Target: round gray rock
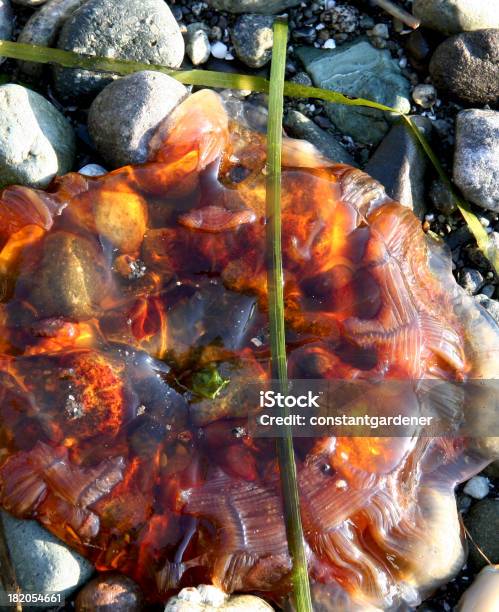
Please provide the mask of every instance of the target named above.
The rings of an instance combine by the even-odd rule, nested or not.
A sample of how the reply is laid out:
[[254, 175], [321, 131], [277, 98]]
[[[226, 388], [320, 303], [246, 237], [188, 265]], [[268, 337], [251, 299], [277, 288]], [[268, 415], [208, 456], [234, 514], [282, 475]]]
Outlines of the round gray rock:
[[279, 13], [289, 8], [294, 7], [300, 4], [302, 0], [206, 0], [209, 5], [218, 10], [227, 11], [233, 13], [250, 13], [273, 14]]
[[[67, 19], [79, 8], [84, 4], [86, 0], [50, 0], [31, 16], [26, 23], [18, 37], [17, 42], [40, 45], [49, 47], [53, 45], [62, 26]], [[29, 62], [19, 62], [19, 66], [24, 74], [33, 78], [41, 78], [44, 70], [44, 64]]]
[[413, 7], [413, 12], [422, 22], [424, 26], [437, 30], [447, 35], [486, 28], [499, 28], [499, 12], [495, 3], [488, 0], [414, 0]]
[[194, 65], [199, 65], [205, 63], [210, 58], [211, 52], [211, 48], [208, 34], [209, 30], [206, 25], [200, 22], [195, 22], [187, 26], [185, 35], [186, 49], [187, 54]]
[[93, 566], [85, 559], [75, 552], [71, 551], [65, 544], [41, 527], [37, 522], [17, 519], [2, 511], [1, 516], [6, 536], [7, 543], [18, 581], [22, 591], [32, 591], [40, 593], [57, 592], [66, 597], [87, 581], [94, 571]]
[[231, 37], [237, 57], [247, 65], [253, 68], [259, 68], [267, 64], [271, 57], [273, 42], [273, 33], [272, 29], [274, 20], [272, 17], [263, 15], [242, 15], [237, 21], [231, 33]]
[[[0, 40], [10, 40], [12, 36], [13, 28], [13, 15], [10, 0], [0, 0]], [[1, 57], [0, 58], [0, 64], [6, 59]]]
[[[174, 68], [179, 67], [184, 57], [184, 41], [178, 25], [167, 4], [161, 0], [89, 0], [66, 21], [61, 31], [58, 42], [58, 48], [85, 54], [131, 60], [151, 64], [159, 64]], [[77, 69], [65, 69], [57, 66], [54, 70], [55, 87], [58, 93], [63, 99], [75, 99], [81, 96], [95, 95], [114, 79], [110, 75]]]
[[499, 111], [475, 110], [460, 111], [456, 119], [456, 141], [454, 158], [453, 175], [454, 181], [459, 187], [467, 198], [479, 206], [488, 210], [499, 211]]
[[496, 103], [499, 97], [499, 29], [488, 29], [465, 33], [450, 38], [443, 42], [436, 50], [431, 60], [429, 69], [433, 82], [438, 89], [449, 94], [461, 102], [467, 105]]
[[73, 131], [69, 122], [52, 104], [36, 92], [16, 84], [7, 84], [0, 87], [0, 171], [0, 187], [12, 184], [20, 184], [45, 188], [56, 174], [63, 174], [71, 170], [74, 158], [75, 142]]
[[[499, 500], [491, 499], [484, 499], [473, 505], [471, 509], [465, 518], [465, 523], [475, 543], [486, 555], [492, 564], [499, 563], [499, 539], [496, 537], [499, 532]], [[477, 569], [481, 568], [487, 564], [474, 545], [470, 546], [470, 560], [473, 566]]]
[[88, 119], [89, 132], [100, 154], [113, 167], [141, 163], [147, 161], [149, 141], [158, 124], [187, 96], [187, 89], [175, 79], [164, 74], [151, 71], [143, 71], [120, 79], [107, 86], [96, 98], [90, 108]]

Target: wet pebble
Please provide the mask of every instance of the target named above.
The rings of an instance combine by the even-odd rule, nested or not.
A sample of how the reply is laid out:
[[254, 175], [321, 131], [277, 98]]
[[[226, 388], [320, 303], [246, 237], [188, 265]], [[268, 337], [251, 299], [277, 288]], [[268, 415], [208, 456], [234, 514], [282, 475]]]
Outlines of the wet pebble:
[[[81, 7], [65, 22], [58, 40], [58, 48], [91, 55], [132, 60], [140, 62], [159, 64], [174, 68], [179, 67], [184, 57], [184, 41], [178, 25], [166, 3], [161, 0], [129, 0], [125, 3], [120, 0], [89, 0]], [[106, 74], [76, 69], [67, 69], [55, 66], [54, 71], [55, 84], [58, 94], [64, 99], [75, 99], [96, 94], [112, 81], [113, 77]]]
[[111, 573], [109, 574], [101, 574], [86, 584], [78, 594], [75, 601], [75, 608], [76, 612], [107, 612], [112, 610], [112, 612], [140, 612], [146, 609], [143, 595], [137, 584], [131, 579], [125, 576], [118, 574]]
[[485, 28], [499, 28], [499, 13], [497, 9], [497, 5], [489, 0], [414, 0], [413, 7], [413, 12], [422, 22], [423, 26], [437, 30], [446, 35]]
[[228, 47], [222, 42], [216, 42], [211, 45], [211, 54], [217, 59], [221, 59], [219, 60], [225, 59], [228, 53]]
[[436, 209], [446, 215], [450, 215], [458, 209], [454, 198], [449, 186], [440, 179], [435, 179], [430, 186], [429, 195], [430, 199]]
[[481, 476], [474, 476], [466, 483], [463, 489], [464, 493], [475, 499], [483, 499], [488, 496], [489, 490], [489, 486], [490, 484], [488, 478]]
[[107, 173], [106, 169], [98, 164], [87, 164], [81, 168], [78, 172], [85, 176], [92, 177], [101, 176]]
[[440, 90], [466, 105], [483, 104], [491, 104], [496, 103], [499, 97], [499, 29], [488, 29], [460, 34], [452, 37], [443, 42], [436, 50], [432, 57], [429, 68], [433, 83]]
[[[18, 38], [18, 42], [46, 46], [53, 46], [61, 27], [70, 16], [86, 2], [86, 0], [50, 0], [31, 16], [23, 28]], [[43, 64], [32, 62], [18, 62], [23, 73], [33, 78], [41, 78], [44, 68]]]
[[210, 58], [211, 50], [208, 34], [208, 28], [202, 22], [195, 22], [187, 26], [185, 37], [186, 48], [186, 52], [191, 61], [195, 66], [203, 64]]
[[244, 15], [237, 20], [235, 25], [231, 32], [231, 37], [237, 57], [247, 65], [253, 68], [259, 68], [267, 64], [271, 57], [273, 41], [273, 33], [272, 29], [274, 20], [273, 17], [262, 15]]
[[167, 75], [151, 71], [143, 71], [119, 79], [109, 85], [96, 97], [91, 106], [88, 117], [89, 132], [99, 152], [107, 163], [113, 167], [141, 163], [147, 161], [149, 141], [156, 127], [187, 95], [187, 90], [179, 81]]
[[8, 84], [0, 87], [0, 158], [0, 187], [11, 184], [19, 184], [40, 187], [45, 187], [56, 174], [64, 174], [71, 169], [74, 157], [75, 143], [73, 131], [67, 119], [47, 100], [36, 92], [19, 85]]
[[436, 89], [433, 85], [429, 84], [418, 84], [414, 89], [412, 93], [412, 97], [415, 103], [425, 109], [428, 109], [434, 106], [437, 100], [437, 93]]
[[499, 111], [477, 110], [466, 110], [459, 113], [456, 120], [456, 141], [454, 158], [453, 175], [454, 180], [467, 198], [482, 208], [499, 212]]
[[[10, 40], [12, 36], [13, 28], [13, 17], [12, 8], [9, 0], [0, 0], [0, 40]], [[0, 56], [0, 64], [6, 59]]]
[[477, 545], [492, 563], [499, 563], [499, 539], [496, 537], [499, 532], [499, 500], [495, 499], [483, 499], [472, 506], [464, 521], [476, 545], [470, 547], [470, 553], [469, 557], [473, 568], [480, 569], [486, 565], [486, 561], [477, 549]]
[[270, 612], [274, 609], [267, 602], [260, 598], [252, 595], [236, 595], [230, 596], [219, 589], [211, 585], [200, 585], [197, 587], [188, 587], [181, 590], [177, 596], [171, 598], [167, 603], [164, 612], [213, 612], [218, 609], [221, 612]]
[[355, 165], [353, 158], [346, 150], [336, 139], [332, 134], [323, 130], [310, 119], [301, 113], [295, 110], [289, 110], [284, 119], [284, 125], [288, 132], [294, 137], [307, 140], [316, 146], [319, 151], [327, 158], [338, 163], [342, 163]]
[[17, 519], [2, 511], [0, 520], [2, 520], [9, 550], [19, 584], [22, 590], [40, 593], [56, 592], [61, 593], [63, 597], [67, 597], [90, 578], [94, 570], [93, 566], [77, 553], [72, 551], [61, 541], [41, 527], [37, 522]]

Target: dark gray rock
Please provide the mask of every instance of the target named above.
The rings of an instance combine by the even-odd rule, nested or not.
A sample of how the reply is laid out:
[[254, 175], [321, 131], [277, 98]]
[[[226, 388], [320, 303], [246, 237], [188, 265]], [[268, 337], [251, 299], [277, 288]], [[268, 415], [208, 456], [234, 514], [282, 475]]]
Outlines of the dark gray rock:
[[210, 58], [211, 50], [210, 42], [208, 36], [209, 30], [206, 25], [200, 22], [195, 22], [187, 26], [185, 36], [186, 52], [193, 65], [200, 65], [205, 63]]
[[306, 140], [312, 143], [327, 158], [337, 163], [342, 163], [355, 166], [356, 165], [352, 157], [340, 143], [329, 133], [318, 126], [311, 120], [301, 113], [295, 110], [289, 110], [285, 116], [284, 125], [287, 131], [294, 137]]
[[74, 134], [69, 122], [50, 102], [35, 92], [19, 85], [9, 84], [0, 86], [0, 187], [11, 184], [20, 184], [45, 188], [56, 174], [64, 174], [70, 170], [73, 163], [75, 148]]
[[453, 179], [467, 198], [479, 206], [488, 210], [499, 211], [499, 111], [475, 110], [466, 110], [459, 113], [456, 120], [456, 140], [453, 171]]
[[435, 179], [430, 186], [429, 195], [431, 201], [437, 210], [446, 215], [450, 215], [457, 210], [457, 205], [449, 186], [440, 179]]
[[175, 79], [167, 75], [151, 71], [143, 71], [122, 78], [108, 85], [94, 100], [89, 110], [88, 121], [89, 132], [99, 152], [109, 165], [113, 167], [146, 162], [148, 155], [148, 149], [150, 138], [159, 124], [187, 95], [187, 89]]
[[284, 11], [289, 8], [299, 5], [302, 0], [206, 0], [209, 5], [218, 10], [227, 11], [233, 13], [249, 13], [272, 14], [276, 14]]
[[[184, 57], [184, 41], [178, 25], [169, 8], [163, 0], [129, 0], [125, 3], [121, 0], [89, 0], [65, 22], [58, 40], [58, 48], [85, 54], [125, 59], [151, 64], [160, 64], [174, 68], [179, 67]], [[82, 96], [95, 95], [112, 81], [113, 77], [108, 74], [99, 73], [77, 69], [68, 69], [54, 67], [54, 81], [57, 92], [63, 99], [75, 99]]]
[[495, 104], [499, 98], [499, 29], [487, 29], [460, 34], [452, 37], [443, 42], [436, 50], [430, 62], [429, 69], [434, 85], [441, 91], [446, 93], [466, 105], [483, 104]]
[[[388, 195], [414, 211], [419, 218], [423, 218], [426, 211], [425, 196], [425, 177], [428, 166], [427, 157], [413, 135], [402, 122], [397, 122], [376, 150], [365, 168], [367, 173], [384, 185]], [[428, 138], [432, 129], [430, 120], [423, 117], [416, 116], [412, 119]]]
[[499, 500], [495, 499], [485, 499], [480, 501], [473, 506], [464, 520], [467, 527], [476, 546], [470, 546], [470, 559], [472, 566], [476, 569], [480, 569], [486, 565], [486, 561], [480, 554], [476, 548], [477, 545], [488, 558], [492, 564], [499, 563], [499, 539], [496, 537], [499, 532]]
[[422, 21], [422, 25], [439, 31], [446, 35], [486, 28], [499, 28], [499, 12], [495, 3], [488, 0], [414, 0], [413, 7], [413, 13]]
[[[10, 40], [12, 36], [13, 28], [13, 15], [10, 0], [0, 0], [0, 40]], [[4, 62], [6, 58], [0, 57], [0, 63]]]
[[87, 581], [93, 573], [94, 569], [90, 562], [71, 550], [61, 541], [41, 527], [37, 522], [17, 519], [2, 511], [0, 517], [4, 527], [7, 543], [16, 574], [17, 579], [22, 591], [31, 591], [39, 593], [58, 592], [65, 598]]
[[[50, 0], [32, 15], [26, 23], [18, 38], [18, 42], [52, 47], [56, 40], [61, 27], [72, 14], [86, 2], [86, 0]], [[19, 66], [24, 74], [33, 78], [41, 78], [44, 68], [43, 64], [31, 62], [19, 62]]]
[[247, 65], [253, 68], [259, 68], [267, 64], [271, 57], [273, 41], [273, 33], [272, 28], [274, 20], [272, 17], [263, 15], [242, 15], [236, 22], [231, 32], [231, 37], [237, 57]]
[[[401, 74], [400, 67], [387, 50], [376, 49], [365, 40], [342, 45], [336, 49], [330, 50], [317, 49], [310, 47], [298, 48], [296, 52], [316, 86], [341, 92], [347, 95], [366, 98], [389, 106], [405, 113], [410, 110], [410, 89], [408, 80]], [[327, 114], [339, 130], [351, 136], [359, 142], [367, 144], [378, 144], [389, 129], [390, 117], [387, 113], [374, 109], [326, 103]]]

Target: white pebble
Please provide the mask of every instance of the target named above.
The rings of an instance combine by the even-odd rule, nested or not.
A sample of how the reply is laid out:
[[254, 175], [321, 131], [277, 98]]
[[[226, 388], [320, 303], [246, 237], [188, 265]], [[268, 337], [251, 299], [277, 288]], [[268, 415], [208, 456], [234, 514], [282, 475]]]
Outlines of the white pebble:
[[468, 481], [463, 489], [464, 493], [476, 499], [483, 499], [488, 495], [489, 491], [489, 482], [488, 478], [481, 476], [475, 476]]
[[227, 599], [228, 595], [216, 587], [212, 585], [206, 585], [202, 584], [197, 587], [197, 589], [201, 596], [203, 604], [208, 605], [215, 607], [221, 607]]
[[336, 43], [334, 39], [330, 38], [326, 40], [323, 45], [323, 48], [328, 49], [332, 49], [336, 48]]
[[80, 174], [91, 177], [94, 176], [101, 176], [106, 174], [107, 170], [101, 166], [97, 164], [88, 164], [84, 166], [79, 170]]
[[215, 58], [220, 59], [225, 59], [228, 52], [228, 50], [227, 46], [223, 43], [219, 41], [217, 41], [211, 45], [211, 53]]

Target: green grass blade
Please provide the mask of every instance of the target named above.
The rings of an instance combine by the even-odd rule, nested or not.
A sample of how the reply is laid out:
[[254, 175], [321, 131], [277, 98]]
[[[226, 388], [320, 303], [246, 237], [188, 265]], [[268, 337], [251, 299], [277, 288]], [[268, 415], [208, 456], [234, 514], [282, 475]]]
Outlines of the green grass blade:
[[[272, 378], [279, 381], [280, 390], [286, 394], [288, 388], [283, 289], [284, 282], [283, 275], [281, 244], [281, 164], [284, 82], [287, 42], [287, 24], [278, 19], [274, 25], [274, 38], [269, 95], [269, 113], [267, 137], [267, 166], [266, 199], [267, 226], [266, 230], [270, 336], [272, 363]], [[282, 437], [278, 438], [277, 445], [285, 520], [289, 548], [293, 564], [292, 579], [295, 605], [298, 612], [313, 612], [300, 511], [298, 486], [292, 434], [290, 427], [285, 427]], [[287, 416], [288, 408], [282, 408], [282, 416]]]
[[[81, 68], [93, 71], [109, 72], [126, 75], [145, 70], [155, 70], [171, 76], [185, 84], [208, 87], [235, 89], [242, 89], [265, 93], [269, 93], [269, 81], [262, 77], [202, 70], [178, 71], [164, 66], [117, 59], [83, 55], [67, 51], [34, 45], [0, 40], [0, 56], [25, 61], [41, 63], [53, 63], [68, 68]], [[427, 141], [408, 116], [403, 115], [396, 109], [362, 98], [350, 98], [338, 92], [293, 83], [284, 82], [284, 95], [292, 97], [314, 98], [333, 103], [372, 108], [402, 116], [409, 128], [414, 134], [443, 181], [449, 186], [457, 205], [480, 249], [490, 262], [497, 274], [499, 274], [499, 253], [467, 203], [457, 193]]]

